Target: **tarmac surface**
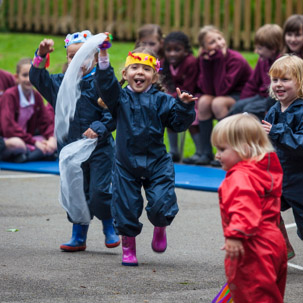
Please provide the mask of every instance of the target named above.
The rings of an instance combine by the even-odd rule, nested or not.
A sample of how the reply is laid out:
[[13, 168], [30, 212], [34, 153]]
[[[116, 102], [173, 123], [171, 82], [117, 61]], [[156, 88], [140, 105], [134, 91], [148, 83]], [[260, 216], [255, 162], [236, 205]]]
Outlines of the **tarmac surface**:
[[[137, 249], [138, 267], [121, 266], [121, 247], [110, 249], [105, 247], [101, 224], [96, 218], [92, 222], [88, 233], [87, 248], [86, 252], [68, 253], [60, 251], [59, 246], [70, 239], [72, 225], [67, 221], [65, 212], [58, 202], [59, 184], [59, 176], [8, 171], [1, 170], [0, 175], [0, 302], [56, 303], [67, 302], [85, 302], [89, 303], [102, 302], [199, 302], [210, 303], [225, 282], [224, 265], [224, 252], [219, 249], [223, 244], [223, 237], [217, 197], [217, 193], [176, 189], [180, 210], [171, 226], [167, 229], [168, 237], [168, 248], [164, 254], [156, 254], [150, 249], [153, 229], [147, 218], [144, 210], [141, 220], [144, 225], [142, 232], [137, 238]], [[285, 299], [286, 303], [303, 302], [303, 244], [296, 234], [292, 212], [288, 211], [282, 215], [288, 227], [289, 236], [297, 255], [289, 264]]]

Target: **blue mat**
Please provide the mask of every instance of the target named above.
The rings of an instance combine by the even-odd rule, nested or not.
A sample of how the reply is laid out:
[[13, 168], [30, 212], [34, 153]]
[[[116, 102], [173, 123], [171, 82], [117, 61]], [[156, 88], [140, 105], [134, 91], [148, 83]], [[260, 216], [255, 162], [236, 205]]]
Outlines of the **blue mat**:
[[1, 162], [0, 160], [0, 169], [6, 170], [21, 171], [27, 172], [46, 173], [59, 175], [59, 165], [58, 161], [43, 161], [31, 162], [21, 163]]
[[[187, 165], [175, 164], [175, 183], [176, 187], [188, 189], [197, 190], [216, 192], [218, 189], [225, 176], [225, 172], [221, 169], [208, 167]], [[27, 172], [46, 173], [59, 175], [58, 161], [40, 161], [38, 162], [18, 163], [0, 162], [0, 168], [4, 170], [22, 171]]]
[[189, 165], [175, 164], [175, 186], [178, 187], [188, 189], [206, 191], [216, 192], [221, 183], [225, 177], [225, 171], [221, 169], [217, 168], [198, 166]]

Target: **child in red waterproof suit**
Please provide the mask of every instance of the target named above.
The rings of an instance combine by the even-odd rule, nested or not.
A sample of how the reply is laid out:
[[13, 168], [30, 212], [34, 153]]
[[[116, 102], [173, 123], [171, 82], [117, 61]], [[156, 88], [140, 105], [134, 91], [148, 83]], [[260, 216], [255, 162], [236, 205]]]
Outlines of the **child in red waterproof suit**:
[[225, 269], [228, 285], [235, 303], [273, 303], [282, 303], [285, 290], [287, 270], [287, 261], [286, 246], [281, 232], [278, 227], [280, 216], [280, 199], [282, 188], [282, 169], [277, 156], [262, 126], [255, 116], [247, 114], [237, 114], [224, 119], [217, 124], [212, 133], [212, 143], [217, 149], [216, 159], [220, 161], [223, 169], [227, 171], [226, 177], [219, 188], [220, 209], [225, 240], [224, 250], [226, 250]]

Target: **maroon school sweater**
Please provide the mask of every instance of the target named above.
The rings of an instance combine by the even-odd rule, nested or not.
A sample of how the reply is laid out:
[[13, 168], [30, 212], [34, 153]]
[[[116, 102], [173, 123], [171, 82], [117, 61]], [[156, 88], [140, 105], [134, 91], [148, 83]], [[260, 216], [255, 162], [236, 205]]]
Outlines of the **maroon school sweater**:
[[15, 79], [13, 75], [6, 71], [0, 69], [0, 97], [2, 96], [6, 89], [7, 89], [11, 87], [16, 85]]
[[255, 96], [255, 95], [259, 95], [264, 97], [268, 97], [268, 93], [270, 82], [270, 78], [268, 74], [270, 68], [273, 63], [279, 56], [280, 55], [277, 55], [273, 58], [264, 60], [260, 58], [259, 58], [256, 66], [248, 81], [246, 83], [241, 93], [241, 95], [240, 99], [242, 99]]
[[14, 86], [14, 87], [7, 89], [3, 95], [0, 104], [0, 135], [7, 138], [14, 137], [18, 137], [22, 139], [25, 143], [29, 144], [34, 145], [36, 140], [33, 137], [38, 129], [39, 130], [39, 134], [43, 136], [47, 139], [52, 136], [54, 136], [54, 115], [50, 115], [51, 111], [44, 105], [43, 100], [40, 94], [36, 91], [34, 91], [35, 104], [34, 107], [34, 112], [27, 125], [27, 133], [22, 129], [17, 122], [19, 117], [20, 105], [18, 86]]
[[214, 96], [225, 96], [235, 92], [241, 92], [245, 84], [249, 78], [252, 72], [252, 70], [248, 63], [240, 53], [230, 49], [228, 49], [225, 57], [221, 51], [218, 51], [207, 60], [203, 58], [203, 54], [198, 58], [199, 66], [199, 73], [197, 87], [202, 93]]
[[[174, 83], [175, 88], [179, 87], [181, 89], [179, 90], [184, 90], [192, 94], [194, 94], [196, 90], [196, 81], [198, 73], [198, 65], [197, 58], [196, 58], [191, 54], [190, 54], [180, 63], [178, 67], [178, 71], [176, 75], [171, 75], [172, 82]], [[169, 94], [176, 98], [177, 96], [176, 90], [172, 91], [168, 91]], [[163, 67], [164, 63], [164, 59], [161, 63], [161, 67]], [[165, 87], [165, 82], [164, 85]]]

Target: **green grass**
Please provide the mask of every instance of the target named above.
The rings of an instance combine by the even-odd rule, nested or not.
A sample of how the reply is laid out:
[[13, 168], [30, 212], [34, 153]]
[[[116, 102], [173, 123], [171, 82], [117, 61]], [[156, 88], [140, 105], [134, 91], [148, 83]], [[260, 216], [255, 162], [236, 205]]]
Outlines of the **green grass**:
[[[55, 49], [50, 58], [50, 65], [49, 69], [50, 73], [60, 73], [66, 61], [66, 51], [64, 47], [64, 42], [65, 36], [47, 36], [39, 34], [15, 33], [0, 33], [0, 68], [8, 71], [14, 74], [15, 72], [17, 62], [24, 57], [33, 57], [35, 51], [39, 45], [40, 42], [45, 38], [50, 38], [54, 40], [55, 44]], [[134, 43], [126, 42], [114, 42], [113, 46], [110, 50], [110, 58], [112, 66], [114, 67], [117, 78], [121, 79], [121, 72], [128, 52], [134, 48]], [[186, 134], [184, 152], [184, 157], [191, 156], [196, 151], [190, 135], [187, 130]], [[257, 61], [258, 57], [256, 54], [249, 52], [242, 52], [243, 55], [252, 67], [254, 67]], [[168, 140], [165, 134], [164, 141], [167, 147], [168, 145]], [[197, 49], [195, 48], [193, 53], [197, 54]]]

